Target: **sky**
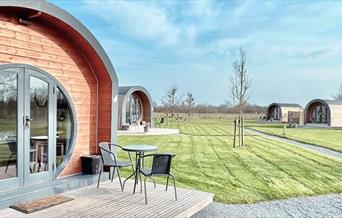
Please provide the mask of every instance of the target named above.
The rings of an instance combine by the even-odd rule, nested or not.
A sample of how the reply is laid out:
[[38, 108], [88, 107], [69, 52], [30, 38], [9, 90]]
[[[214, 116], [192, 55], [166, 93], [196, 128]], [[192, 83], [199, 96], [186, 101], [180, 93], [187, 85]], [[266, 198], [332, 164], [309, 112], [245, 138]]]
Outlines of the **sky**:
[[49, 0], [53, 3], [63, 8], [82, 22], [95, 36], [104, 48], [111, 60], [118, 76], [120, 86], [131, 85], [141, 85], [150, 91], [154, 102], [160, 104], [168, 88], [176, 85], [180, 96], [190, 92], [194, 95], [196, 103], [219, 105], [230, 100], [228, 82], [232, 74], [232, 64], [238, 57], [238, 48], [242, 46], [247, 51], [247, 72], [252, 81], [249, 103], [268, 106], [271, 102], [286, 103], [298, 103], [304, 106], [309, 101], [316, 98], [331, 99], [342, 83], [342, 1], [214, 1], [170, 1], [166, 0], [162, 1], [76, 0]]

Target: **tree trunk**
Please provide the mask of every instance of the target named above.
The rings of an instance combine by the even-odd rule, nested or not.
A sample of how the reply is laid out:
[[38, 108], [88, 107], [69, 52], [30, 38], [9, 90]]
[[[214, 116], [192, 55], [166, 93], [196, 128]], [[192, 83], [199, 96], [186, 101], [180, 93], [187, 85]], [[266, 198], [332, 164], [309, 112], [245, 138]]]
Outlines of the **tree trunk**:
[[240, 100], [239, 111], [239, 146], [242, 146], [243, 145], [242, 140], [242, 131], [241, 127], [242, 123], [241, 120], [242, 122], [242, 104]]

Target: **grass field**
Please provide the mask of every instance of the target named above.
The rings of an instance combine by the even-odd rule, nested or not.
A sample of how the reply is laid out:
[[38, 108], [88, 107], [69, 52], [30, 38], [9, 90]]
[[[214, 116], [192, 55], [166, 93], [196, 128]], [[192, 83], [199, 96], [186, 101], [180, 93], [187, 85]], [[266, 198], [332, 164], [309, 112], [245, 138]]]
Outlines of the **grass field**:
[[252, 128], [266, 133], [283, 137], [296, 140], [302, 142], [316, 145], [332, 149], [338, 151], [342, 152], [342, 130], [317, 128], [286, 128], [286, 135], [283, 135], [283, 124], [261, 124], [249, 123], [247, 126]]
[[[173, 165], [173, 172], [176, 176], [178, 186], [202, 190], [215, 193], [215, 201], [227, 203], [248, 203], [292, 197], [342, 192], [342, 161], [322, 156], [294, 146], [266, 139], [253, 135], [247, 135], [246, 140], [246, 147], [232, 148], [232, 121], [228, 119], [212, 119], [206, 118], [177, 123], [182, 134], [175, 136], [119, 136], [119, 143], [123, 145], [138, 143], [155, 144], [160, 148], [160, 152], [166, 151], [177, 153]], [[128, 171], [124, 171], [124, 175], [128, 176]], [[164, 182], [160, 178], [157, 182]]]

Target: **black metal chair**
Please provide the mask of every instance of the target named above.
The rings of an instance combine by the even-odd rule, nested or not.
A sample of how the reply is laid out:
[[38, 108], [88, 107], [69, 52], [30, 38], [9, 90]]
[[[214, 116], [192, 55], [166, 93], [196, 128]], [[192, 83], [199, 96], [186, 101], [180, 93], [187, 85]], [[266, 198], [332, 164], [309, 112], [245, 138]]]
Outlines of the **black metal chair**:
[[[143, 159], [147, 158], [152, 157], [152, 166], [150, 169], [142, 167], [143, 168], [139, 167], [139, 172], [145, 176], [144, 181], [145, 200], [145, 204], [147, 204], [147, 194], [146, 183], [146, 179], [151, 177], [154, 176], [167, 176], [166, 190], [166, 192], [168, 188], [169, 178], [171, 176], [174, 184], [175, 200], [177, 200], [177, 193], [174, 174], [173, 176], [171, 173], [171, 168], [172, 158], [175, 157], [175, 154], [167, 153], [163, 153], [159, 154], [153, 154], [145, 155], [140, 157], [138, 162], [139, 164], [141, 163]], [[141, 182], [141, 176], [140, 178], [140, 184]]]
[[160, 125], [164, 123], [165, 119], [166, 118], [162, 117], [161, 118], [159, 123], [155, 123], [159, 125]]
[[129, 161], [118, 161], [116, 155], [111, 150], [109, 145], [113, 146], [118, 147], [122, 149], [122, 147], [116, 144], [112, 143], [105, 142], [101, 142], [99, 144], [101, 155], [102, 165], [102, 167], [100, 163], [99, 168], [100, 166], [99, 173], [97, 188], [99, 187], [100, 180], [103, 167], [113, 167], [113, 171], [111, 179], [112, 182], [113, 180], [116, 169], [118, 176], [121, 188], [122, 192], [123, 190], [123, 186], [120, 175], [119, 168], [132, 166], [132, 170], [134, 171], [134, 169], [131, 158], [130, 154], [128, 151]]

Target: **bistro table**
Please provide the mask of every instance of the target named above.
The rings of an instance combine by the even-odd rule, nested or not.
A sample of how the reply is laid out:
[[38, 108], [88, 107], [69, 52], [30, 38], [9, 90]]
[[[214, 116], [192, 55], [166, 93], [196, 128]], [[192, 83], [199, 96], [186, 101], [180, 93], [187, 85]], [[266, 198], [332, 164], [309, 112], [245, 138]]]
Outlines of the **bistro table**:
[[[31, 169], [31, 173], [36, 173], [35, 171], [35, 167], [38, 162], [38, 172], [40, 172], [40, 169], [43, 162], [45, 164], [44, 171], [48, 170], [47, 169], [47, 165], [46, 165], [48, 160], [47, 158], [48, 150], [47, 152], [48, 146], [48, 136], [33, 136], [30, 138], [32, 143], [33, 147], [30, 148], [30, 152], [32, 155], [32, 157], [29, 157], [33, 159], [29, 161], [33, 161], [35, 162], [33, 166], [33, 172]], [[44, 157], [45, 155], [45, 159]]]
[[122, 150], [129, 152], [133, 152], [136, 153], [135, 170], [130, 176], [126, 178], [123, 184], [123, 188], [124, 186], [126, 181], [133, 176], [135, 177], [134, 187], [133, 191], [133, 195], [135, 193], [136, 185], [138, 182], [138, 175], [140, 171], [141, 163], [138, 163], [140, 157], [144, 155], [145, 152], [149, 152], [158, 150], [158, 147], [154, 145], [138, 144], [131, 144], [129, 145], [123, 146]]

